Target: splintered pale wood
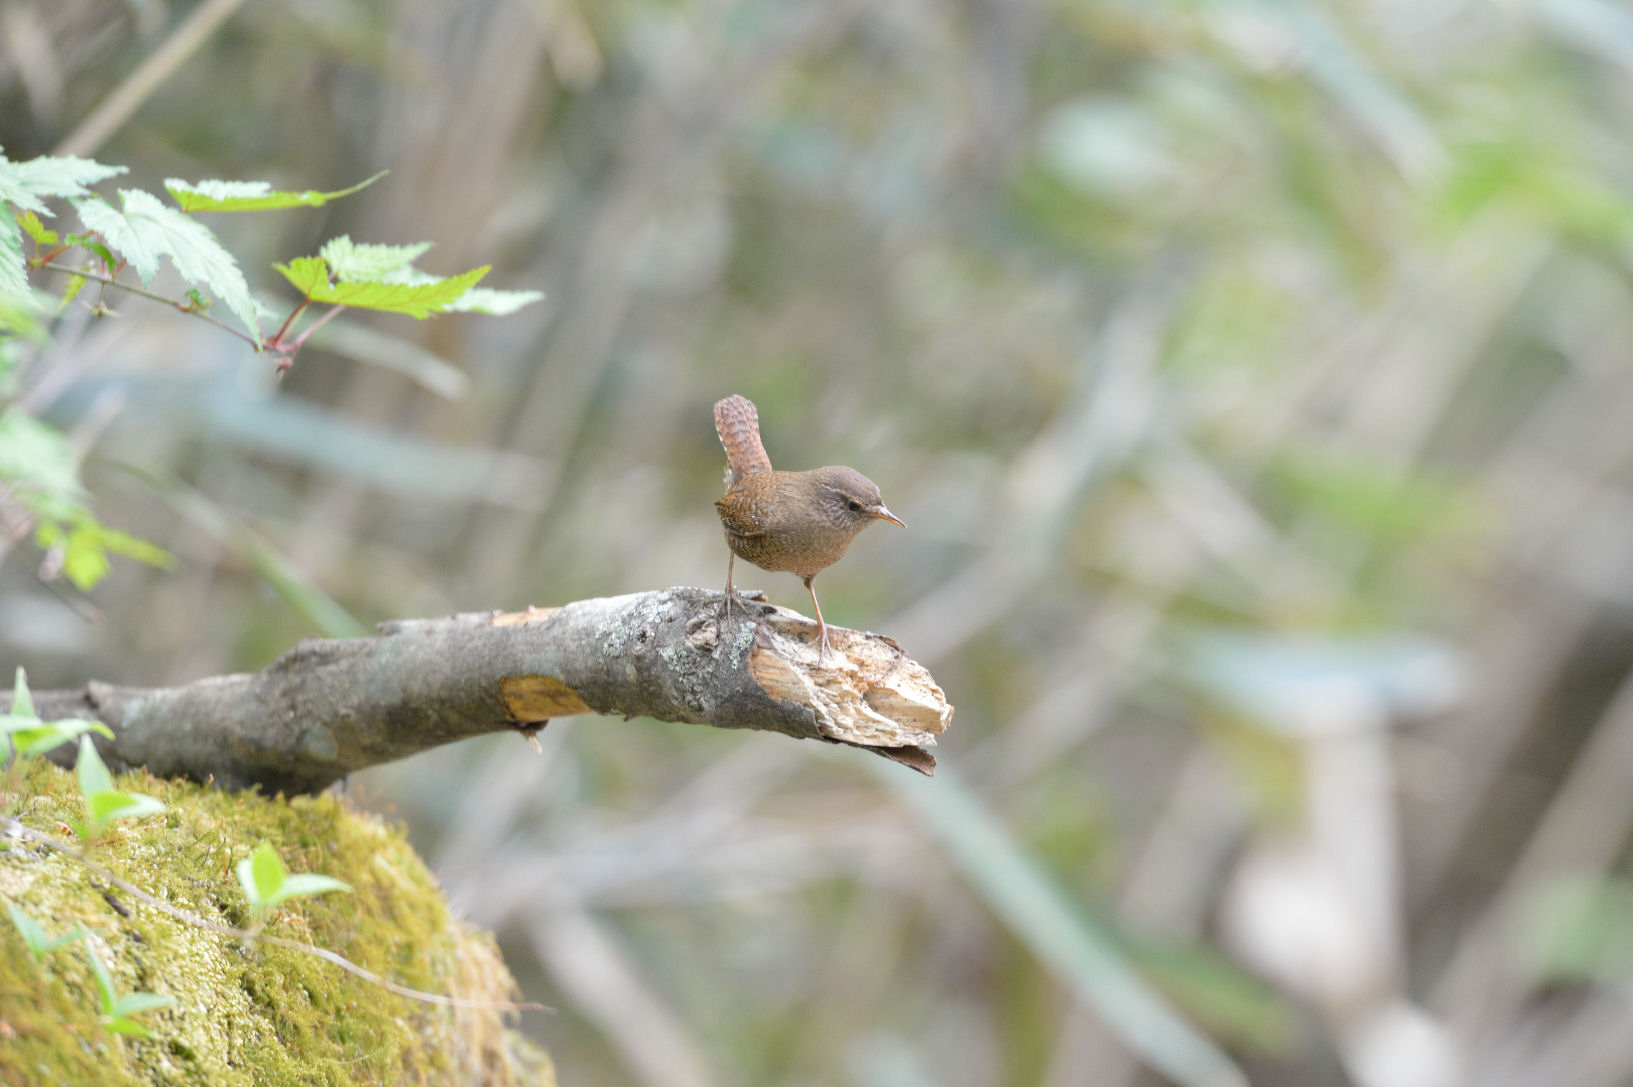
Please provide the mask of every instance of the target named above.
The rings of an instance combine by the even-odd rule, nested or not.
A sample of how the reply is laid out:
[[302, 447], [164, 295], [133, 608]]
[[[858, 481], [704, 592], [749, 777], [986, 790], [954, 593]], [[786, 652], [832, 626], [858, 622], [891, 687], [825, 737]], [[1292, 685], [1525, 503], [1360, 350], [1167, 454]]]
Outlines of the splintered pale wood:
[[[506, 730], [530, 732], [555, 717], [594, 713], [770, 731], [862, 747], [928, 774], [936, 763], [928, 750], [951, 721], [952, 709], [928, 672], [884, 636], [830, 627], [831, 650], [818, 667], [814, 620], [739, 595], [724, 623], [719, 592], [678, 588], [511, 613], [497, 612], [385, 623], [372, 638], [303, 641], [260, 672], [213, 677], [175, 688], [142, 689], [90, 682], [82, 690], [34, 692], [36, 711], [47, 720], [89, 716], [110, 725], [117, 739], [99, 742], [110, 765], [285, 793], [315, 792], [351, 772], [473, 735]], [[65, 746], [53, 756], [71, 761], [73, 749]]]

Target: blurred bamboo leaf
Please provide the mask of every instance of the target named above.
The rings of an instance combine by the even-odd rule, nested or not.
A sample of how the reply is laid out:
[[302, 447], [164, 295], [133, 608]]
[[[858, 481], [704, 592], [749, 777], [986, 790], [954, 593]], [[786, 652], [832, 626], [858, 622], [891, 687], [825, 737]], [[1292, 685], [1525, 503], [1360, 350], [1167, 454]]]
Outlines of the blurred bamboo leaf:
[[[471, 380], [465, 373], [419, 344], [355, 322], [336, 321], [324, 325], [312, 335], [311, 346], [402, 374], [429, 391], [448, 400], [459, 400], [467, 396]], [[481, 288], [473, 288], [467, 295], [478, 293]]]
[[336, 638], [366, 636], [371, 631], [285, 557], [278, 549], [251, 528], [232, 518], [204, 494], [174, 478], [132, 469], [132, 474], [150, 487], [173, 509], [245, 561], [324, 636]]
[[1266, 984], [1207, 947], [1192, 947], [1161, 943], [1128, 933], [1121, 933], [1122, 946], [1134, 964], [1191, 1017], [1217, 1035], [1258, 1052], [1281, 1052], [1294, 1040], [1297, 1030], [1296, 1016], [1290, 1004]]
[[424, 500], [479, 500], [504, 506], [531, 508], [543, 470], [538, 459], [496, 449], [436, 443], [369, 425], [338, 412], [285, 397], [269, 398], [246, 396], [238, 385], [226, 379], [211, 383], [204, 391], [202, 408], [208, 429], [243, 447], [258, 450], [341, 477], [359, 480], [370, 486]]
[[1633, 983], [1633, 882], [1623, 877], [1605, 878], [1586, 873], [1555, 878], [1528, 888], [1510, 925], [1510, 943], [1517, 958], [1547, 981], [1579, 981]]
[[901, 797], [941, 844], [942, 849], [991, 908], [1049, 969], [1058, 973], [1148, 1065], [1185, 1087], [1247, 1087], [1246, 1077], [1214, 1042], [1185, 1020], [1141, 976], [1110, 933], [1081, 910], [968, 789], [950, 768], [943, 764], [935, 777], [910, 780], [892, 764], [870, 768]]

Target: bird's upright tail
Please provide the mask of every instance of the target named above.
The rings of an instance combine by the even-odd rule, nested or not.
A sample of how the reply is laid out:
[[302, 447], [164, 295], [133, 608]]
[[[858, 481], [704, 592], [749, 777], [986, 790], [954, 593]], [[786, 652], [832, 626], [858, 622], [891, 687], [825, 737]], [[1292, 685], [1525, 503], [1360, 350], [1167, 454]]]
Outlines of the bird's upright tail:
[[748, 476], [770, 472], [772, 465], [761, 441], [755, 404], [740, 395], [733, 395], [715, 402], [714, 411], [716, 428], [728, 458], [728, 487]]

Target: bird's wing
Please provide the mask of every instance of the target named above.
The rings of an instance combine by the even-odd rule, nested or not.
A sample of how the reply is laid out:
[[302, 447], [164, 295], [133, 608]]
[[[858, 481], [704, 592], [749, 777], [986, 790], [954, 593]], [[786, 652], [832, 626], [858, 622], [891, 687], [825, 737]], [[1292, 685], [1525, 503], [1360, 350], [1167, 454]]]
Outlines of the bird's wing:
[[735, 501], [729, 504], [722, 498], [715, 503], [720, 519], [726, 531], [734, 535], [747, 537], [765, 535], [768, 511], [762, 503], [749, 500]]

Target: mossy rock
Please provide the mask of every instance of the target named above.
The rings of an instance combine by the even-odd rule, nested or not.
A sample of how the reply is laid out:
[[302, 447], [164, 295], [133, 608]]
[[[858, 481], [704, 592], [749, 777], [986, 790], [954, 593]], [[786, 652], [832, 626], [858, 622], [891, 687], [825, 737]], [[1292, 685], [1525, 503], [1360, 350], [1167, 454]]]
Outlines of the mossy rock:
[[[10, 920], [0, 917], [0, 1082], [7, 1085], [164, 1084], [257, 1085], [556, 1084], [548, 1058], [507, 1027], [504, 1012], [441, 1006], [397, 996], [312, 955], [263, 943], [249, 944], [181, 922], [111, 886], [74, 859], [35, 842], [0, 841], [0, 896], [24, 910], [54, 937], [82, 925], [93, 935], [34, 961]], [[263, 840], [271, 843], [292, 872], [319, 872], [346, 881], [355, 891], [289, 901], [274, 912], [265, 932], [327, 948], [402, 986], [473, 1000], [511, 1000], [515, 986], [490, 936], [454, 919], [435, 881], [400, 832], [330, 796], [284, 800], [166, 781], [138, 772], [117, 778], [117, 788], [156, 796], [168, 807], [165, 813], [113, 824], [89, 852], [91, 859], [170, 905], [220, 924], [242, 929], [252, 920], [232, 869]], [[0, 801], [27, 826], [61, 841], [73, 838], [65, 823], [83, 816], [74, 776], [34, 758], [19, 767]], [[153, 1034], [151, 1040], [108, 1031], [88, 956], [90, 949], [108, 966], [120, 993], [142, 991], [173, 995], [178, 1003], [137, 1017]]]

